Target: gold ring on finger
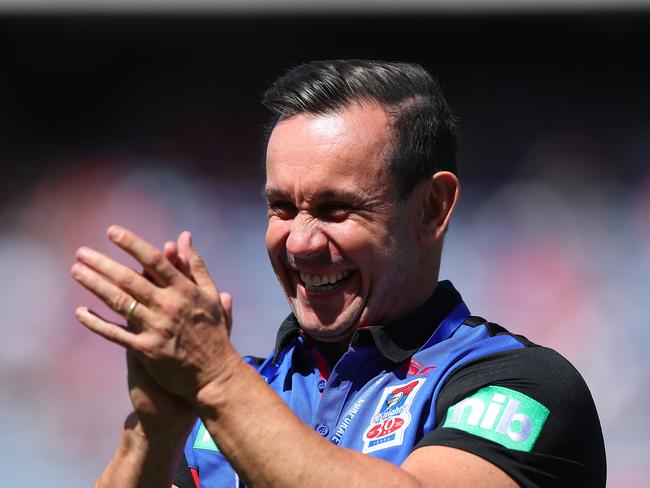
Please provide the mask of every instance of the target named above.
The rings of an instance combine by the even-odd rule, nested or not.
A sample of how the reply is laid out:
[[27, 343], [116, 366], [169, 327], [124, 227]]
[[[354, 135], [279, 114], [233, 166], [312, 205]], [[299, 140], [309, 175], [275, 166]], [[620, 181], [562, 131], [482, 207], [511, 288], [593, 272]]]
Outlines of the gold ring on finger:
[[134, 299], [129, 306], [125, 314], [125, 318], [130, 321], [133, 317], [134, 312], [139, 302], [138, 301]]

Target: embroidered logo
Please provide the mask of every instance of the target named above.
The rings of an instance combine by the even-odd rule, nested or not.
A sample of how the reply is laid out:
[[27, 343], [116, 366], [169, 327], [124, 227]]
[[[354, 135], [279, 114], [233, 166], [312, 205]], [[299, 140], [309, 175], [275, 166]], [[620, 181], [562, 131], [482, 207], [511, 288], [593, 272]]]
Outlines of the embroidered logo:
[[338, 445], [340, 442], [347, 429], [365, 402], [365, 398], [362, 398], [357, 401], [347, 413], [337, 428], [335, 433], [330, 439], [333, 443]]
[[414, 359], [410, 359], [397, 368], [396, 372], [405, 374], [409, 376], [423, 376], [427, 375], [437, 367], [434, 365], [430, 366], [426, 366]]
[[411, 359], [409, 366], [408, 373], [409, 376], [421, 376], [429, 374], [432, 370], [436, 368], [436, 366], [424, 366], [419, 362], [415, 360]]
[[510, 449], [529, 452], [533, 447], [539, 436], [550, 411], [542, 404], [522, 393], [507, 388], [495, 386], [489, 386], [479, 390], [471, 396], [464, 399], [449, 409], [443, 427], [459, 429], [474, 435], [490, 440]]
[[362, 452], [367, 453], [393, 446], [402, 444], [405, 431], [411, 422], [410, 408], [418, 391], [426, 379], [417, 379], [402, 385], [394, 385], [384, 389], [370, 424], [363, 435], [364, 444]]

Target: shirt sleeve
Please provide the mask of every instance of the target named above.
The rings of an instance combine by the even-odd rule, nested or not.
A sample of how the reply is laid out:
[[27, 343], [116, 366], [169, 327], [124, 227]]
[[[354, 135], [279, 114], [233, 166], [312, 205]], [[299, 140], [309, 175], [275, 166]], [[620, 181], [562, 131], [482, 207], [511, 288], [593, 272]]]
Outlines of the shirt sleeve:
[[174, 478], [173, 484], [181, 488], [197, 488], [197, 486], [190, 470], [185, 454], [183, 453], [176, 468]]
[[592, 397], [582, 377], [570, 363], [555, 351], [538, 345], [489, 355], [469, 363], [452, 373], [443, 386], [435, 406], [437, 423], [433, 430], [425, 434], [415, 448], [433, 445], [445, 446], [460, 449], [482, 457], [503, 470], [524, 487], [551, 486], [567, 486], [604, 487], [606, 478], [605, 450], [600, 423]]

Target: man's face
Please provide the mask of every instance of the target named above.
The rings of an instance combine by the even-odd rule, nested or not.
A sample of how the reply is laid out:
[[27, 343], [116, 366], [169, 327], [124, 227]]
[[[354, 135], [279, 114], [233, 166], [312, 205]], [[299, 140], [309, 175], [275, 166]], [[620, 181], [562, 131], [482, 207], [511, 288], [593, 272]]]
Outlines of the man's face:
[[359, 325], [373, 325], [399, 317], [427, 298], [415, 276], [423, 274], [418, 268], [420, 250], [417, 245], [417, 204], [412, 197], [396, 204], [394, 180], [387, 170], [385, 161], [392, 135], [385, 112], [377, 105], [354, 105], [340, 114], [322, 115], [299, 114], [280, 121], [274, 129], [267, 148], [266, 187], [269, 215], [266, 243], [272, 264], [296, 316], [304, 331], [318, 340], [332, 342], [346, 340]]

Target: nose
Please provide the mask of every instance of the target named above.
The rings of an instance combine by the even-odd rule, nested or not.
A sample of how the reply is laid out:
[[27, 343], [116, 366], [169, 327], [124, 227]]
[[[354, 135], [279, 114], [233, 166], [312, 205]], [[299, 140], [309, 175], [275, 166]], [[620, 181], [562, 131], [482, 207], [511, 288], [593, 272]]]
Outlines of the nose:
[[307, 258], [319, 255], [328, 249], [328, 240], [326, 235], [321, 229], [318, 221], [310, 216], [299, 212], [292, 221], [290, 231], [286, 243], [286, 248], [289, 253], [297, 258]]

